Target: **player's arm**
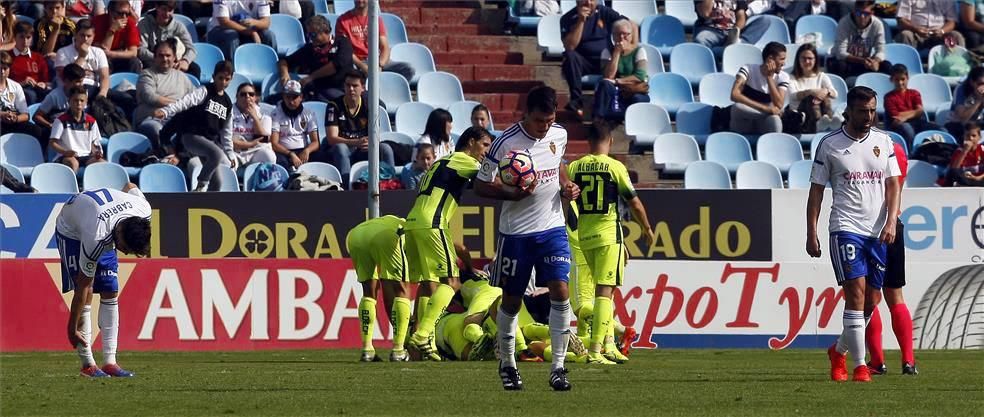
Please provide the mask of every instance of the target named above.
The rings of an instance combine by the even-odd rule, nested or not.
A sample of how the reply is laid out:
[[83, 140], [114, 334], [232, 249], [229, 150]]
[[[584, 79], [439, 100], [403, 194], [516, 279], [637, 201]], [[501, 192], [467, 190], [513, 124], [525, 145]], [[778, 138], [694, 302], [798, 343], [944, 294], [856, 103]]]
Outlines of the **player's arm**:
[[642, 229], [648, 245], [651, 246], [654, 242], [654, 235], [653, 230], [649, 222], [645, 207], [640, 198], [637, 196], [628, 201], [631, 214], [634, 220]]
[[463, 243], [459, 242], [454, 242], [454, 248], [457, 256], [462, 262], [466, 270], [473, 272], [475, 271], [473, 261], [469, 251], [467, 247]]
[[568, 201], [577, 199], [580, 194], [580, 189], [577, 184], [570, 180], [567, 164], [562, 160], [559, 167], [559, 179], [561, 187], [561, 194], [562, 198]]
[[881, 243], [892, 244], [896, 238], [896, 226], [900, 202], [900, 197], [899, 176], [891, 176], [886, 179], [885, 184], [886, 203], [888, 214], [886, 222], [880, 234], [879, 239]]
[[75, 287], [70, 308], [70, 313], [67, 328], [68, 339], [73, 348], [80, 344], [84, 345], [88, 344], [79, 329], [79, 324], [81, 312], [86, 302], [91, 297], [94, 278], [86, 275], [80, 271], [73, 279]]
[[825, 185], [812, 183], [809, 192], [806, 214], [807, 220], [807, 240], [806, 245], [807, 253], [812, 257], [820, 257], [821, 254], [820, 245], [817, 233], [817, 223], [819, 218]]

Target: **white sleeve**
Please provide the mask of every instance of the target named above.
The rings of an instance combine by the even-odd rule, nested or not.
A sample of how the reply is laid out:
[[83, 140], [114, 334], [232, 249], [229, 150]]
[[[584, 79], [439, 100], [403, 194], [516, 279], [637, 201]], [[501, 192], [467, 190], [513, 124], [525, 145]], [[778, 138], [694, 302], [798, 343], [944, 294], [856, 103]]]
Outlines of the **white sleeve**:
[[647, 60], [648, 62], [648, 56], [645, 49], [640, 47], [636, 53], [634, 62], [638, 62], [640, 61]]
[[[73, 62], [68, 56], [65, 50], [68, 47], [63, 47], [56, 52], [56, 56], [54, 60], [54, 65], [55, 69], [64, 67]], [[48, 36], [53, 36], [52, 34]]]
[[213, 17], [226, 17], [226, 18], [230, 17], [230, 7], [227, 0], [216, 0], [213, 5]]
[[202, 86], [187, 94], [177, 101], [166, 106], [161, 109], [166, 114], [162, 122], [165, 123], [177, 114], [201, 103], [207, 96], [207, 88]]
[[[105, 251], [113, 246], [111, 238], [100, 240], [97, 239], [97, 230], [98, 225], [96, 219], [92, 218], [84, 221], [80, 231], [81, 236], [80, 243], [79, 270], [87, 277], [94, 277], [97, 267], [98, 260]], [[113, 236], [110, 232], [109, 236]]]
[[56, 117], [52, 125], [51, 132], [49, 136], [49, 140], [50, 139], [60, 140], [64, 130], [64, 126], [60, 119]]
[[736, 75], [736, 78], [742, 78], [749, 79], [750, 69], [751, 68], [748, 65], [740, 67]]
[[817, 150], [817, 155], [815, 156], [810, 179], [811, 183], [825, 186], [829, 181], [829, 171], [830, 167], [828, 165], [827, 150], [822, 142], [820, 146]]
[[[312, 132], [318, 132], [318, 124], [316, 120], [316, 117], [313, 111], [306, 109], [302, 117], [307, 120], [305, 131], [304, 133], [308, 134]], [[322, 131], [318, 134], [323, 133]]]
[[135, 187], [129, 190], [128, 193], [132, 195], [137, 196], [145, 200], [147, 199], [140, 189]]
[[837, 98], [837, 94], [836, 90], [833, 85], [831, 80], [826, 73], [820, 72], [820, 78], [821, 88], [826, 89], [831, 92], [830, 95], [831, 98]]
[[282, 118], [280, 110], [278, 108], [271, 116], [271, 126], [270, 131], [271, 133], [276, 132], [280, 133], [280, 129]]
[[[25, 94], [22, 86], [18, 85], [19, 89], [15, 93], [15, 99], [14, 104], [16, 109], [18, 113], [28, 113], [28, 109], [27, 107]], [[9, 82], [14, 82], [13, 80], [9, 80]]]
[[261, 115], [260, 125], [263, 130], [267, 132], [271, 132], [272, 126], [272, 120], [270, 116], [268, 115]]
[[265, 18], [271, 16], [271, 5], [269, 1], [265, 0], [259, 0], [255, 1], [256, 5], [255, 9], [258, 18]]
[[88, 140], [90, 144], [94, 143], [98, 145], [101, 150], [101, 134], [98, 125], [98, 123], [94, 121], [88, 133]]
[[95, 69], [100, 70], [103, 68], [109, 68], [108, 60], [105, 53], [102, 49], [98, 47], [92, 46], [93, 50], [92, 49], [93, 58], [95, 58], [97, 64]]

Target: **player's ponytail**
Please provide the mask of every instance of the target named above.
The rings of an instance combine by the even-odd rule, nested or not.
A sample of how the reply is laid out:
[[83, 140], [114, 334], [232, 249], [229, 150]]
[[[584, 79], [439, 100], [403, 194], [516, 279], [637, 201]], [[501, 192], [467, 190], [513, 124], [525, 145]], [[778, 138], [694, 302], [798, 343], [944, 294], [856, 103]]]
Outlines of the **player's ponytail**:
[[151, 225], [148, 219], [140, 217], [130, 217], [120, 221], [116, 228], [120, 229], [118, 235], [122, 240], [124, 246], [129, 254], [135, 255], [141, 257], [150, 257]]

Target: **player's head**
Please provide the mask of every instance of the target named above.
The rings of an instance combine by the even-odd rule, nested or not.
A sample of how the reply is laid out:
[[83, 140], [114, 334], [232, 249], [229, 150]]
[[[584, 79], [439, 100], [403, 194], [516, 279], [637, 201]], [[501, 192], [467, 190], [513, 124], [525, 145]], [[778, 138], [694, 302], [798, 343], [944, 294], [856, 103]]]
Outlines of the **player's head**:
[[965, 146], [972, 147], [980, 141], [981, 137], [981, 128], [979, 124], [975, 122], [968, 122], [963, 125], [964, 131], [963, 138]]
[[435, 159], [436, 154], [435, 153], [434, 145], [427, 143], [420, 143], [416, 145], [417, 151], [414, 163], [415, 167], [420, 170], [426, 170], [431, 167]]
[[481, 127], [473, 127], [466, 129], [458, 139], [455, 150], [457, 152], [464, 152], [480, 161], [484, 161], [485, 154], [491, 145], [492, 137], [491, 133]]
[[545, 137], [549, 129], [556, 119], [557, 99], [555, 90], [547, 86], [540, 86], [533, 89], [528, 93], [526, 101], [526, 111], [523, 126], [527, 133], [536, 138], [541, 139]]
[[902, 64], [895, 64], [891, 66], [890, 73], [891, 80], [895, 86], [896, 89], [903, 90], [907, 88], [907, 84], [909, 79], [909, 74], [908, 70], [906, 66]]
[[149, 219], [134, 216], [123, 219], [117, 225], [114, 231], [114, 241], [116, 248], [124, 253], [144, 257], [150, 256], [151, 227]]
[[588, 128], [587, 139], [593, 153], [598, 153], [607, 154], [609, 150], [613, 140], [611, 132], [611, 128], [609, 124], [600, 120], [595, 120], [593, 124]]
[[847, 107], [844, 114], [848, 127], [855, 133], [859, 133], [866, 134], [876, 121], [877, 97], [877, 93], [870, 88], [862, 86], [855, 86], [848, 92], [847, 99]]
[[477, 104], [473, 109], [471, 113], [471, 122], [472, 126], [480, 127], [486, 129], [488, 129], [491, 118], [489, 108], [482, 104]]
[[69, 109], [72, 114], [78, 115], [85, 111], [87, 105], [88, 95], [87, 90], [83, 87], [71, 87], [68, 93], [69, 103]]

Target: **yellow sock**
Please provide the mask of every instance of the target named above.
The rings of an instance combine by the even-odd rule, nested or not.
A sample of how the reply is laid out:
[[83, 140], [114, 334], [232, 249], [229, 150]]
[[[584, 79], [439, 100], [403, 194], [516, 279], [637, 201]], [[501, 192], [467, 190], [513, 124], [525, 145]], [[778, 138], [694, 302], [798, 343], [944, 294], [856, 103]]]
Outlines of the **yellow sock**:
[[363, 344], [363, 350], [374, 350], [372, 340], [376, 316], [376, 300], [369, 297], [363, 297], [360, 301], [358, 308], [361, 325], [360, 331]]
[[606, 297], [596, 297], [594, 303], [594, 307], [591, 337], [590, 350], [593, 352], [600, 352], [602, 344], [608, 332], [613, 313], [613, 304], [612, 300]]
[[604, 339], [606, 351], [611, 350], [617, 350], [617, 346], [615, 344], [615, 338], [614, 338], [616, 327], [617, 320], [614, 319], [614, 313], [609, 321], [609, 325], [607, 326], [607, 330], [605, 339]]
[[446, 309], [454, 295], [454, 289], [446, 284], [441, 284], [431, 296], [430, 301], [423, 316], [419, 316], [421, 321], [418, 324], [417, 331], [429, 335], [433, 333], [436, 323]]
[[428, 306], [430, 298], [429, 296], [423, 296], [421, 295], [417, 297], [416, 304], [416, 308], [414, 314], [416, 325], [415, 323], [415, 328], [418, 329], [420, 328], [420, 323], [421, 323]]
[[390, 317], [394, 327], [393, 350], [404, 350], [405, 342], [408, 330], [412, 307], [409, 299], [401, 297], [395, 297]]
[[588, 337], [590, 334], [590, 328], [593, 317], [594, 305], [592, 304], [586, 303], [577, 310], [577, 335], [581, 337]]

